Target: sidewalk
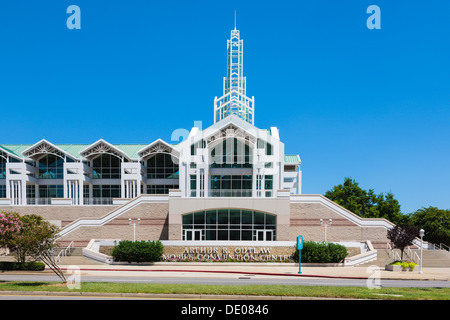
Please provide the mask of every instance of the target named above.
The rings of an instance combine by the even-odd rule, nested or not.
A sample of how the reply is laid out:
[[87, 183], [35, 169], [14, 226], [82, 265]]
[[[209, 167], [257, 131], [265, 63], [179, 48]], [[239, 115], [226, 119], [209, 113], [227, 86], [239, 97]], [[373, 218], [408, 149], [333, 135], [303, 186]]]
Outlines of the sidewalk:
[[[375, 276], [387, 280], [431, 280], [450, 281], [450, 268], [423, 268], [423, 274], [418, 274], [419, 269], [412, 271], [387, 271], [382, 268], [374, 266], [323, 267], [319, 266], [302, 266], [302, 274], [298, 274], [298, 265], [285, 263], [275, 264], [249, 263], [171, 263], [155, 263], [151, 265], [123, 264], [119, 265], [115, 264], [111, 265], [102, 264], [88, 265], [77, 265], [83, 274], [91, 274], [118, 272], [122, 275], [127, 275], [132, 276], [137, 275], [141, 276], [144, 272], [146, 276], [153, 277], [169, 276], [198, 277], [236, 277], [236, 275], [255, 275], [263, 277], [306, 277], [356, 279], [364, 279]], [[63, 265], [60, 267], [64, 270], [71, 266]], [[376, 276], [373, 272], [377, 272]]]

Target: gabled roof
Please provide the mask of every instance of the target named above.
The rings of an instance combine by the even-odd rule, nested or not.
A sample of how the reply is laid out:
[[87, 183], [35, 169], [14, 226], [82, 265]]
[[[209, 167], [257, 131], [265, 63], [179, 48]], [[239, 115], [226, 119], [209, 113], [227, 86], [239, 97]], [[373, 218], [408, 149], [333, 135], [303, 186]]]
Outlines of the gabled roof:
[[28, 158], [38, 158], [46, 154], [53, 154], [61, 157], [68, 156], [73, 159], [77, 161], [77, 157], [75, 157], [69, 153], [57, 146], [51, 143], [44, 139], [43, 139], [38, 142], [30, 146], [24, 150], [22, 151], [22, 155]]
[[139, 150], [137, 153], [139, 157], [144, 158], [152, 154], [157, 153], [165, 153], [172, 154], [178, 157], [179, 156], [179, 152], [177, 148], [173, 145], [167, 143], [163, 140], [159, 138], [153, 142]]
[[214, 141], [228, 137], [244, 138], [254, 144], [258, 138], [267, 141], [275, 137], [271, 135], [271, 130], [264, 129], [260, 129], [248, 122], [235, 115], [230, 115], [203, 130], [197, 130], [195, 135], [191, 133], [188, 139], [191, 143], [195, 143], [200, 139], [204, 139], [208, 145]]
[[99, 140], [80, 151], [80, 155], [84, 157], [89, 159], [96, 155], [103, 154], [112, 154], [122, 158], [122, 156], [130, 160], [132, 159], [124, 152], [124, 151], [117, 147], [102, 139], [99, 139]]
[[[4, 156], [6, 155], [18, 159], [22, 160], [21, 151], [25, 149], [21, 146], [9, 146], [0, 145], [0, 156]], [[18, 148], [20, 151], [20, 155], [16, 154], [16, 152], [15, 152]]]

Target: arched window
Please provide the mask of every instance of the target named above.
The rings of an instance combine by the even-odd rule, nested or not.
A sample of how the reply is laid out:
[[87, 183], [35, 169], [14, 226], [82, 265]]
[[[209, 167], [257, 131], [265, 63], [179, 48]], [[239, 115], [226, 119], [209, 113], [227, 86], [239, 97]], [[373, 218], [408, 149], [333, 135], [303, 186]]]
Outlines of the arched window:
[[39, 173], [38, 178], [45, 179], [63, 179], [63, 172], [64, 160], [60, 157], [53, 154], [49, 154], [38, 160]]
[[157, 153], [149, 158], [147, 161], [147, 179], [179, 179], [179, 166], [177, 162], [174, 162], [173, 155], [164, 153]]
[[214, 209], [185, 214], [182, 216], [183, 240], [211, 240], [234, 241], [272, 241], [276, 239], [276, 215], [256, 211], [239, 209]]
[[115, 155], [109, 154], [103, 154], [93, 160], [93, 179], [121, 179], [121, 159]]

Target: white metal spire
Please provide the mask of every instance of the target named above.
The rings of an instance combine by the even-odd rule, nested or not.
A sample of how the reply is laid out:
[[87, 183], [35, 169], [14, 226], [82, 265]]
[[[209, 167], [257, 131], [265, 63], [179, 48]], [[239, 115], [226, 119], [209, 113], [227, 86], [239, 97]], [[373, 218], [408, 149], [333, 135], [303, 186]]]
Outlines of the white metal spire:
[[254, 125], [254, 97], [250, 98], [246, 96], [246, 77], [243, 76], [243, 41], [240, 37], [240, 32], [236, 28], [236, 11], [235, 14], [235, 28], [231, 32], [231, 38], [227, 42], [227, 75], [224, 79], [224, 87], [223, 96], [219, 98], [216, 97], [214, 103], [214, 122], [219, 121], [228, 116], [233, 114], [238, 116], [248, 122]]

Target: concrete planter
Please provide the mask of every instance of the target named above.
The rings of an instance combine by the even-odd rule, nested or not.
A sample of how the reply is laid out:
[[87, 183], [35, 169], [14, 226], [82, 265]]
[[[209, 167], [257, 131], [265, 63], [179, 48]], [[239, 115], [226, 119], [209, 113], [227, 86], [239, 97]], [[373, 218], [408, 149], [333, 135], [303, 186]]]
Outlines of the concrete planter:
[[402, 266], [400, 265], [385, 265], [385, 270], [390, 271], [402, 271]]

